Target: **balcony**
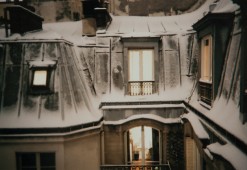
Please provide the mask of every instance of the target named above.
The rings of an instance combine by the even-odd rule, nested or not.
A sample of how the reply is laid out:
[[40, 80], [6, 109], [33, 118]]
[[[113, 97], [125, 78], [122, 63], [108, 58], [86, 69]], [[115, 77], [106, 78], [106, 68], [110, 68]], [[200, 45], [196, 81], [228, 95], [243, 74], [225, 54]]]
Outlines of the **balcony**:
[[129, 82], [128, 83], [128, 94], [132, 96], [149, 95], [154, 94], [156, 91], [155, 82], [153, 81], [131, 81]]
[[199, 92], [202, 103], [203, 102], [211, 106], [212, 102], [212, 85], [211, 83], [203, 82], [199, 82]]

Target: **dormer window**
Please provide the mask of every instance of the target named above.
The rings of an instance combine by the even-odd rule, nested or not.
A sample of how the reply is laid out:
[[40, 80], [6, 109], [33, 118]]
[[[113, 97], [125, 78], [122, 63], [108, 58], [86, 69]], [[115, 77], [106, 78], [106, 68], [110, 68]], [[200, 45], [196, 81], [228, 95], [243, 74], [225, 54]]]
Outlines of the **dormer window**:
[[138, 95], [150, 95], [154, 93], [154, 53], [153, 49], [130, 49], [129, 52], [129, 83], [128, 81], [129, 87], [129, 94], [133, 96]]
[[212, 97], [212, 36], [210, 35], [206, 35], [208, 36], [203, 37], [201, 41], [201, 64], [200, 62], [201, 68], [201, 72], [199, 84], [199, 89], [200, 97], [201, 101], [209, 105], [211, 105]]
[[160, 71], [158, 66], [159, 60], [159, 43], [160, 37], [152, 37], [147, 38], [143, 37], [122, 37], [124, 48], [124, 73], [125, 93], [126, 95], [135, 96], [139, 96], [150, 95], [158, 93], [159, 71]]
[[213, 104], [215, 98], [218, 93], [218, 89], [220, 84], [224, 63], [228, 44], [233, 25], [234, 13], [208, 13], [204, 17], [194, 24], [193, 23], [193, 27], [197, 32], [198, 38], [201, 50], [200, 57], [199, 72], [199, 86], [198, 90], [200, 103], [205, 107], [210, 108]]
[[54, 71], [56, 67], [56, 62], [54, 61], [31, 61], [27, 64], [29, 64], [30, 73], [29, 80], [29, 90], [30, 94], [49, 94], [53, 92], [54, 86]]

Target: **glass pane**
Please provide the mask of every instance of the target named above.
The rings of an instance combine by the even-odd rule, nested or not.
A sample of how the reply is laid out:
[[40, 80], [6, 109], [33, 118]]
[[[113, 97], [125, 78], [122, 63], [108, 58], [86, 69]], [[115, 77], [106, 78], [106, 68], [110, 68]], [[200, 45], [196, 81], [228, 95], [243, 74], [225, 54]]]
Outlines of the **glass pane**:
[[212, 69], [211, 65], [212, 66], [211, 62], [212, 58], [211, 53], [211, 37], [207, 37], [202, 40], [202, 46], [201, 63], [201, 76], [202, 80], [209, 81], [211, 81], [212, 73]]
[[35, 153], [24, 153], [22, 154], [21, 155], [21, 163], [22, 167], [36, 167], [36, 157]]
[[152, 160], [155, 161], [159, 161], [159, 131], [155, 129], [152, 129], [152, 137], [153, 141], [152, 139], [153, 144], [153, 148], [152, 152], [153, 150], [152, 156]]
[[153, 50], [143, 50], [142, 53], [142, 61], [143, 59], [142, 63], [143, 61], [142, 65], [143, 69], [142, 67], [143, 73], [142, 73], [143, 75], [142, 76], [144, 81], [152, 81], [153, 79]]
[[47, 75], [47, 71], [45, 70], [37, 70], [33, 72], [35, 73], [34, 74], [33, 85], [40, 86], [46, 86]]
[[136, 50], [130, 50], [129, 53], [129, 80], [132, 81], [139, 81], [140, 79], [140, 65], [139, 67], [140, 59], [140, 52]]
[[142, 134], [141, 131], [141, 127], [136, 127], [131, 129], [130, 128], [129, 135], [130, 135], [129, 138], [130, 156], [130, 160], [133, 161], [139, 161], [141, 158], [142, 145], [141, 134]]
[[144, 129], [144, 138], [145, 144], [144, 142], [145, 150], [145, 159], [148, 160], [152, 160], [153, 147], [152, 134], [152, 128], [148, 127], [145, 126]]
[[40, 153], [40, 163], [41, 167], [53, 167], [51, 166], [55, 167], [55, 153]]

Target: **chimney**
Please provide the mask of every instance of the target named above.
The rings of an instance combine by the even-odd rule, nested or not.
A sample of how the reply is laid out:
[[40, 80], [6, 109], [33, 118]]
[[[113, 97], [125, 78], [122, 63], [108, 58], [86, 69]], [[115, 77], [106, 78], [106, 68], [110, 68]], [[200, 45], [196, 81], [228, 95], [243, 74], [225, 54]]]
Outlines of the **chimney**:
[[83, 35], [92, 36], [96, 35], [97, 27], [96, 23], [94, 7], [95, 8], [99, 6], [99, 2], [96, 0], [82, 0], [82, 8], [83, 20], [82, 18], [83, 29], [82, 31]]

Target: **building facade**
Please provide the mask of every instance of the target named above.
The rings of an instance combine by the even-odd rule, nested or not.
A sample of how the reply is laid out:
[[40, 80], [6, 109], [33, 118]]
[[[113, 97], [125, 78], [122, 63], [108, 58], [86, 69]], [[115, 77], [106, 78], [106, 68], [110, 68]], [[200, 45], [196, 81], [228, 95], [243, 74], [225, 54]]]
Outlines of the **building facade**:
[[[4, 17], [8, 28], [4, 27], [8, 33], [2, 35], [0, 42], [0, 163], [0, 169], [13, 170], [36, 169], [77, 170], [143, 169], [184, 169], [188, 170], [231, 169], [245, 169], [247, 164], [246, 90], [247, 86], [245, 46], [246, 28], [246, 5], [241, 1], [222, 0], [214, 1], [187, 1], [188, 7], [176, 3], [172, 4], [165, 1], [167, 9], [177, 9], [176, 15], [165, 13], [166, 8], [158, 8], [154, 5], [148, 5], [149, 12], [140, 10], [133, 11], [134, 6], [147, 5], [142, 1], [115, 1], [106, 2], [96, 1], [72, 1], [65, 1], [27, 2], [36, 10], [30, 12], [32, 16], [38, 14], [42, 16], [34, 25], [38, 25], [44, 20], [42, 27], [24, 27], [24, 33], [14, 29], [24, 24], [31, 24], [21, 17], [22, 22], [14, 22], [16, 18], [28, 10], [21, 6], [7, 6]], [[67, 3], [53, 15], [57, 7]], [[164, 10], [160, 16], [150, 16], [155, 13], [159, 13]], [[16, 16], [16, 7], [21, 11]], [[45, 9], [42, 5], [48, 5]]]

